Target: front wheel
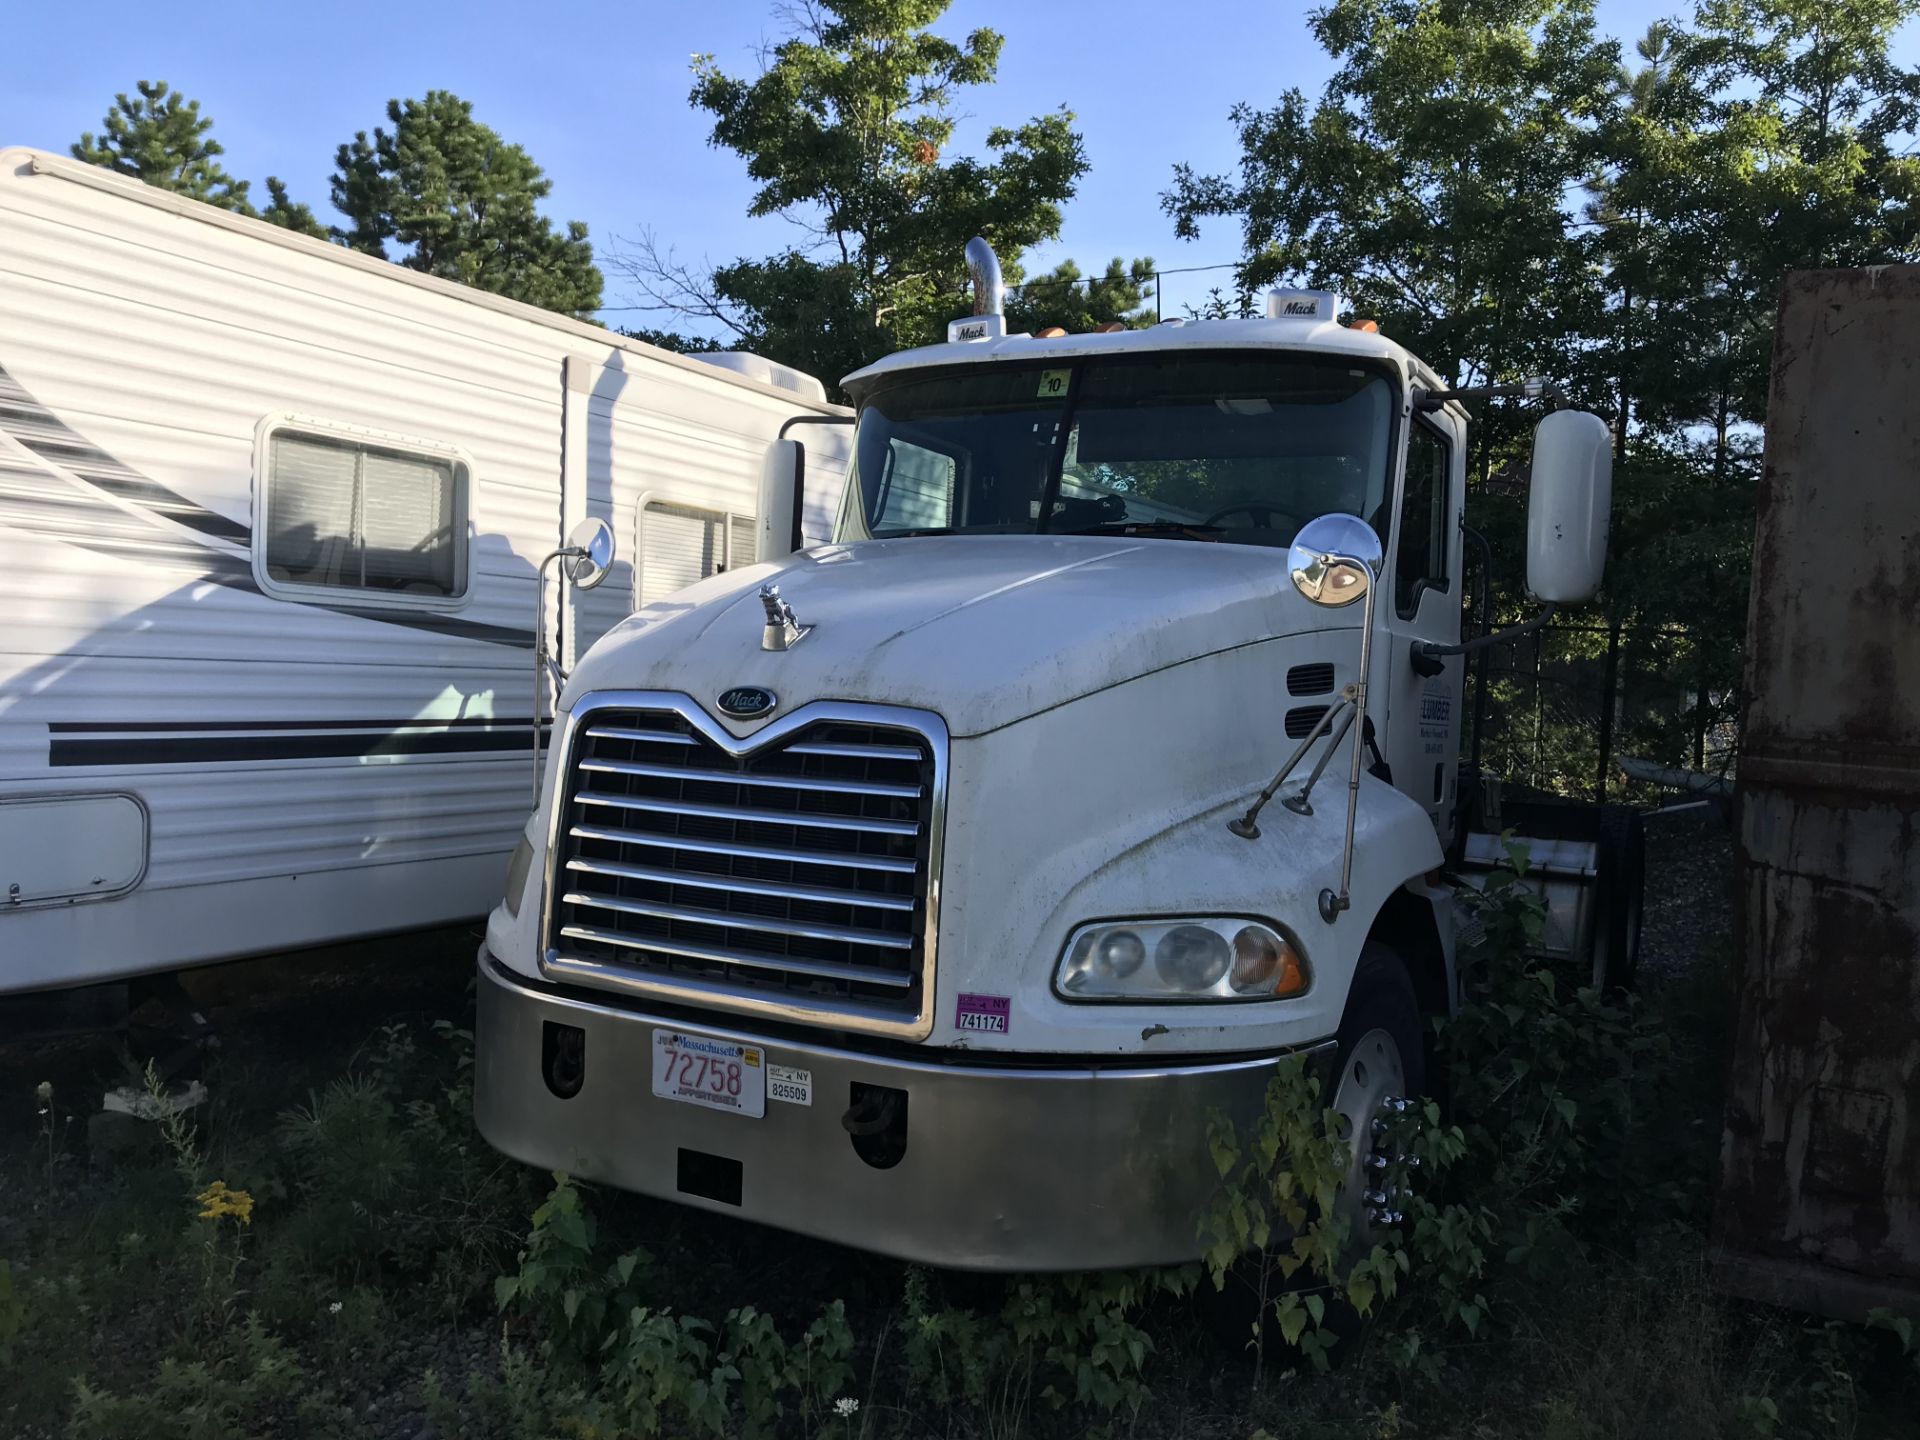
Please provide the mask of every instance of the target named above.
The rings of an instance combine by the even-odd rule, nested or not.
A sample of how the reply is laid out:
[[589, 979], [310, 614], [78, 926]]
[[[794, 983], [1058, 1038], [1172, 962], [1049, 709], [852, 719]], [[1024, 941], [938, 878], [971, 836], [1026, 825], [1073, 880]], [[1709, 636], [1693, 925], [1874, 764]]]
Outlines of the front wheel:
[[1331, 1108], [1340, 1115], [1342, 1136], [1350, 1142], [1351, 1154], [1338, 1205], [1349, 1221], [1349, 1244], [1354, 1254], [1367, 1252], [1385, 1230], [1399, 1222], [1399, 1198], [1385, 1180], [1391, 1160], [1380, 1148], [1386, 1121], [1426, 1092], [1427, 1072], [1420, 1013], [1412, 979], [1403, 961], [1387, 946], [1370, 940], [1363, 948], [1340, 1026]]
[[[1381, 1152], [1383, 1121], [1409, 1107], [1425, 1090], [1427, 1072], [1420, 1012], [1410, 974], [1401, 959], [1387, 946], [1370, 940], [1363, 949], [1337, 1036], [1336, 1063], [1329, 1076], [1331, 1096], [1326, 1105], [1340, 1116], [1340, 1134], [1353, 1147], [1335, 1206], [1347, 1219], [1348, 1262], [1367, 1252], [1401, 1218], [1388, 1176], [1392, 1157]], [[1223, 1289], [1202, 1286], [1202, 1305], [1221, 1340], [1245, 1345], [1250, 1328], [1256, 1328], [1269, 1348], [1284, 1344], [1270, 1304], [1275, 1297], [1262, 1258], [1250, 1255], [1230, 1269]], [[1351, 1307], [1340, 1301], [1327, 1309], [1327, 1326], [1350, 1336], [1363, 1323]], [[1303, 1268], [1291, 1280], [1292, 1288], [1319, 1289], [1326, 1280]]]

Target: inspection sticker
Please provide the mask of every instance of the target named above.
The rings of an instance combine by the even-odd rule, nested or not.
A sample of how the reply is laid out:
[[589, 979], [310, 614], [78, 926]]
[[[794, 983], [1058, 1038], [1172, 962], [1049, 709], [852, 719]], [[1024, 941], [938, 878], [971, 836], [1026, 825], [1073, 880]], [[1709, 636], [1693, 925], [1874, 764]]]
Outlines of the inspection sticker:
[[777, 1101], [811, 1107], [812, 1079], [810, 1070], [769, 1063], [768, 1071], [767, 1092], [769, 1098]]
[[962, 993], [957, 998], [956, 1027], [963, 1031], [998, 1034], [1008, 1034], [1010, 1018], [1010, 997], [1004, 996]]
[[1042, 398], [1058, 398], [1064, 396], [1071, 380], [1071, 371], [1067, 369], [1051, 369], [1040, 372], [1037, 394]]

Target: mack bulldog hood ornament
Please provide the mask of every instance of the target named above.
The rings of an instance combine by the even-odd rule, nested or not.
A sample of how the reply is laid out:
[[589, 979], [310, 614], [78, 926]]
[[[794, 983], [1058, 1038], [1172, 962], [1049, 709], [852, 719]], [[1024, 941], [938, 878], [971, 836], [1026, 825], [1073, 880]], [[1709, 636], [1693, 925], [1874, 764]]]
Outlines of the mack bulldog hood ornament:
[[809, 633], [813, 627], [800, 625], [791, 607], [782, 597], [778, 585], [769, 583], [762, 586], [759, 593], [765, 612], [765, 624], [761, 643], [763, 650], [778, 652], [789, 650]]

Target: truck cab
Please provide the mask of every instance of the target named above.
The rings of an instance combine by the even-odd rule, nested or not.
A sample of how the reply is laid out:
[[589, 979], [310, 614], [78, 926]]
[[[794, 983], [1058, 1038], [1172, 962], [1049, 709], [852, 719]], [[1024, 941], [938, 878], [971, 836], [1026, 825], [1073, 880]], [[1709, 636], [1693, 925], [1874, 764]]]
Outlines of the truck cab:
[[[491, 1144], [530, 1163], [922, 1263], [993, 1271], [1097, 1268], [1190, 1260], [1215, 1173], [1205, 1149], [1209, 1117], [1250, 1118], [1281, 1058], [1308, 1054], [1355, 1141], [1351, 1201], [1358, 1234], [1398, 1219], [1362, 1179], [1373, 1117], [1424, 1087], [1423, 1018], [1455, 1003], [1453, 888], [1441, 873], [1456, 826], [1466, 414], [1434, 372], [1383, 334], [1338, 322], [1331, 295], [1278, 291], [1265, 317], [1049, 338], [1002, 334], [990, 253], [976, 263], [980, 315], [955, 324], [950, 342], [891, 356], [845, 379], [858, 422], [833, 541], [709, 579], [632, 615], [585, 654], [560, 693], [540, 798], [480, 952], [476, 1117]], [[1606, 426], [1562, 410], [1536, 456], [1532, 584], [1545, 600], [1591, 594], [1605, 533]], [[787, 549], [776, 455], [759, 554]]]

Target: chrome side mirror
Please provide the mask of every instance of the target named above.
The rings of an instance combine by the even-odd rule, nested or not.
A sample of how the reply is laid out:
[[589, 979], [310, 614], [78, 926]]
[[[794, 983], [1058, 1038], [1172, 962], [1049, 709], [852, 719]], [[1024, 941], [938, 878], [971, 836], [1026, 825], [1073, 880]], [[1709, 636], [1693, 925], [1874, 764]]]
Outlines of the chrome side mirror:
[[606, 520], [591, 516], [580, 520], [568, 534], [564, 555], [568, 578], [575, 589], [592, 590], [607, 578], [615, 559], [616, 547], [614, 532]]
[[1385, 561], [1382, 543], [1374, 529], [1358, 516], [1332, 512], [1310, 521], [1300, 529], [1289, 551], [1288, 566], [1293, 584], [1304, 597], [1316, 604], [1332, 608], [1343, 607], [1366, 597]]

